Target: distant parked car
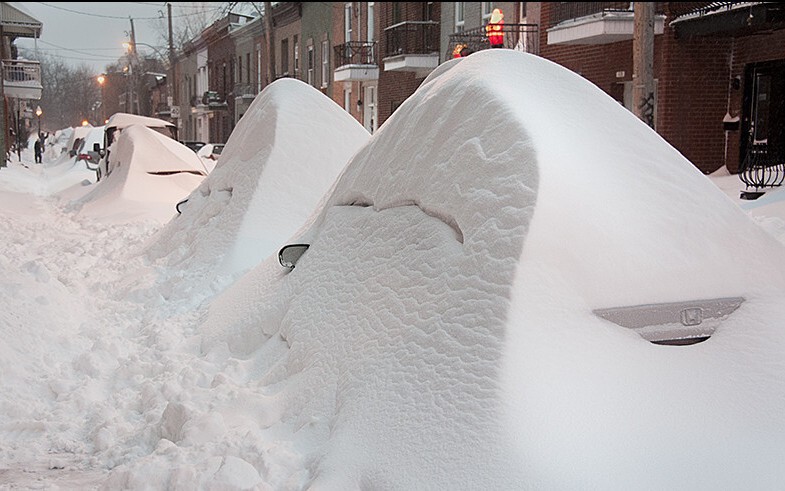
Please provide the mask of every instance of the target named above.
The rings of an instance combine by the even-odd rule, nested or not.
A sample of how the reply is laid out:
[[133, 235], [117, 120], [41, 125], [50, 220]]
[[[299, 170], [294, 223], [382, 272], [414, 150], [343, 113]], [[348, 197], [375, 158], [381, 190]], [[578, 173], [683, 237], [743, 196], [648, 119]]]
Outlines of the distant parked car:
[[101, 157], [100, 150], [105, 128], [102, 126], [100, 127], [92, 128], [90, 132], [83, 138], [82, 138], [76, 153], [76, 162], [84, 161], [88, 169], [96, 171]]
[[207, 143], [196, 153], [202, 160], [207, 168], [210, 170], [214, 169], [221, 154], [224, 148], [225, 144], [221, 143]]
[[172, 123], [159, 119], [155, 118], [124, 113], [116, 113], [109, 118], [105, 127], [103, 145], [100, 149], [101, 157], [97, 170], [97, 179], [99, 180], [110, 174], [112, 170], [112, 166], [110, 158], [110, 147], [115, 140], [117, 134], [127, 127], [134, 125], [139, 125], [147, 127], [172, 139], [177, 141], [177, 127]]
[[205, 142], [197, 141], [180, 141], [182, 144], [189, 148], [196, 153], [207, 144]]

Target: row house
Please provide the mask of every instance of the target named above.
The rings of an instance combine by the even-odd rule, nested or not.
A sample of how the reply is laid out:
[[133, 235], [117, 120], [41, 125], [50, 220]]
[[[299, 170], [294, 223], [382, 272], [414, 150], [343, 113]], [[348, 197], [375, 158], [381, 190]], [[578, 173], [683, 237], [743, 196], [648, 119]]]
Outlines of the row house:
[[209, 26], [184, 46], [176, 61], [179, 78], [176, 82], [179, 96], [177, 113], [181, 139], [214, 143], [225, 143], [236, 123], [236, 82], [238, 74], [236, 66], [237, 55], [232, 32], [252, 21], [253, 17], [231, 13]]
[[[710, 173], [725, 165], [732, 173], [743, 170], [751, 163], [760, 162], [765, 172], [759, 172], [763, 184], [781, 182], [785, 173], [785, 11], [779, 3], [766, 2], [656, 2], [655, 6], [654, 29], [654, 96], [651, 101], [654, 129], [704, 172]], [[584, 76], [628, 108], [643, 101], [632, 101], [634, 4], [609, 2], [577, 3], [554, 3], [542, 3], [541, 21], [544, 28], [541, 32], [542, 55]]]
[[[181, 111], [181, 126], [188, 138], [206, 141], [224, 141], [260, 91], [278, 77], [297, 77], [330, 97], [372, 132], [384, 123], [438, 65], [456, 56], [456, 52], [470, 53], [491, 48], [485, 30], [495, 8], [504, 14], [502, 47], [540, 55], [582, 75], [632, 111], [637, 102], [633, 100], [633, 40], [634, 2], [274, 2], [270, 18], [242, 19], [233, 13], [208, 28], [177, 56], [183, 76], [177, 86], [191, 100], [190, 111]], [[647, 122], [703, 172], [711, 172], [724, 165], [735, 173], [752, 160], [782, 160], [785, 155], [785, 50], [785, 12], [776, 2], [656, 2], [654, 24], [654, 89], [647, 102], [651, 111]]]
[[[0, 139], [0, 144], [8, 154], [13, 143], [19, 146], [26, 142], [25, 135], [32, 130], [32, 122], [37, 117], [40, 128], [40, 108], [35, 103], [41, 99], [42, 91], [40, 62], [36, 61], [22, 60], [18, 58], [14, 40], [20, 37], [39, 38], [44, 25], [26, 12], [7, 2], [0, 2], [0, 91], [3, 97], [3, 102], [0, 107], [2, 113], [3, 129]], [[0, 165], [5, 164], [5, 157]]]

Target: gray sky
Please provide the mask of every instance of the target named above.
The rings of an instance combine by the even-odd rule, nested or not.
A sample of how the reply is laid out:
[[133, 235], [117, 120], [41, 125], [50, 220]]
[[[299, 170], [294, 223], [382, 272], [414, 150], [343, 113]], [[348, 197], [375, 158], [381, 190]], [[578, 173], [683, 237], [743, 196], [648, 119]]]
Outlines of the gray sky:
[[[167, 55], [166, 26], [166, 2], [10, 2], [43, 23], [42, 37], [36, 42], [40, 54], [55, 55], [73, 66], [87, 65], [98, 73], [103, 72], [106, 65], [116, 61], [126, 51], [121, 43], [130, 40], [131, 23], [129, 19], [133, 17], [134, 29], [139, 53], [155, 55], [155, 50], [143, 44], [154, 46], [163, 55]], [[172, 2], [173, 23], [177, 26], [200, 17], [200, 11], [212, 22], [221, 16], [222, 9], [228, 2]], [[16, 42], [17, 47], [33, 49], [36, 43], [33, 39], [19, 38]]]

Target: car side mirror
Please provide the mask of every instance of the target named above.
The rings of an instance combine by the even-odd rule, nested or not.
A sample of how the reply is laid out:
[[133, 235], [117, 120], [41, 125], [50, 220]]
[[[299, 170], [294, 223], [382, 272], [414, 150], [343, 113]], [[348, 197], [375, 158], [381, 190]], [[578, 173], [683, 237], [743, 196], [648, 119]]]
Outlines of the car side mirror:
[[100, 154], [101, 148], [101, 147], [99, 143], [94, 143], [93, 147], [93, 151], [95, 152], [99, 152]]
[[286, 268], [293, 269], [300, 258], [309, 248], [309, 244], [293, 244], [282, 247], [279, 252], [279, 263]]

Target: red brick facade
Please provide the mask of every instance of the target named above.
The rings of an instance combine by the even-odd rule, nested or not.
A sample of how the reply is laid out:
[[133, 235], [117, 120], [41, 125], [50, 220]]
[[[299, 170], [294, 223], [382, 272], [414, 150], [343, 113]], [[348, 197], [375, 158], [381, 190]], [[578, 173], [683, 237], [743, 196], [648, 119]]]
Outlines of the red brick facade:
[[[732, 117], [743, 116], [744, 68], [752, 63], [785, 59], [785, 30], [774, 31], [766, 35], [740, 35], [733, 31], [711, 36], [678, 36], [675, 28], [669, 24], [676, 15], [670, 10], [684, 5], [658, 4], [658, 11], [666, 15], [663, 34], [655, 36], [654, 63], [654, 76], [657, 81], [657, 132], [705, 173], [710, 173], [725, 165], [733, 172], [738, 170], [741, 158], [740, 140], [745, 137], [741, 128], [725, 132], [722, 120], [728, 112]], [[547, 30], [555, 24], [551, 19], [556, 3], [543, 3], [540, 26], [541, 55], [577, 72], [621, 102], [623, 95], [623, 83], [632, 80], [632, 41], [628, 41], [597, 45], [547, 45]], [[733, 86], [733, 80], [736, 76], [741, 83]]]

